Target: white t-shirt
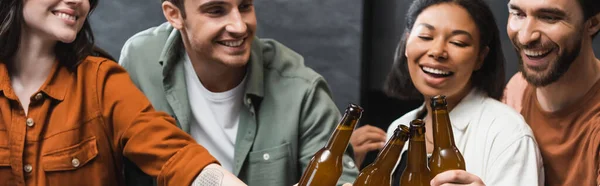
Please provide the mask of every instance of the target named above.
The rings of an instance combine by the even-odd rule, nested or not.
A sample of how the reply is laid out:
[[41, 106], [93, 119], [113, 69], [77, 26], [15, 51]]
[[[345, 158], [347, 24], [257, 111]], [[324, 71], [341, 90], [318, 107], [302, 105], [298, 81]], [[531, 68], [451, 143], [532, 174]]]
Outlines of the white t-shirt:
[[185, 54], [185, 72], [187, 91], [193, 116], [190, 125], [190, 134], [196, 141], [207, 149], [221, 164], [220, 165], [232, 173], [233, 169], [234, 149], [239, 122], [240, 110], [243, 104], [243, 97], [246, 78], [236, 87], [228, 91], [215, 93], [210, 91], [203, 86], [196, 73], [188, 56]]
[[[544, 185], [543, 163], [538, 147], [531, 130], [519, 113], [498, 101], [488, 97], [483, 93], [474, 89], [449, 113], [456, 145], [465, 159], [466, 171], [481, 178], [484, 183], [489, 186], [525, 186]], [[389, 127], [387, 133], [389, 139], [399, 124], [408, 125], [412, 120], [417, 119], [418, 112], [424, 108], [421, 107], [406, 114], [395, 121]], [[404, 147], [403, 151], [408, 150], [408, 142]]]

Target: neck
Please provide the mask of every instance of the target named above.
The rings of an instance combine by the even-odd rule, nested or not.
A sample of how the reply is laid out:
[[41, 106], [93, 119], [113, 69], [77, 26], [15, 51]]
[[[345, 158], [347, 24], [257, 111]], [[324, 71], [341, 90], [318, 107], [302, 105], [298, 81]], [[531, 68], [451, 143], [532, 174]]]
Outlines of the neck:
[[551, 112], [560, 110], [572, 104], [582, 98], [600, 78], [600, 61], [595, 56], [590, 42], [589, 47], [582, 47], [581, 53], [571, 65], [569, 69], [558, 81], [544, 87], [536, 87], [537, 98], [542, 109]]
[[56, 41], [49, 40], [38, 34], [28, 33], [24, 28], [21, 34], [21, 38], [17, 52], [13, 58], [8, 63], [10, 75], [14, 79], [18, 79], [24, 86], [39, 81], [44, 81], [50, 72], [53, 64], [56, 59], [54, 48]]
[[[465, 88], [455, 95], [451, 96], [447, 96], [446, 98], [448, 113], [449, 113], [459, 104], [461, 100], [469, 94], [472, 88], [470, 84], [471, 83], [467, 84]], [[431, 127], [431, 119], [433, 112], [433, 111], [430, 105], [431, 103], [431, 97], [429, 96], [425, 96], [425, 109], [427, 110], [427, 114], [424, 119], [426, 126], [427, 131], [432, 131]]]

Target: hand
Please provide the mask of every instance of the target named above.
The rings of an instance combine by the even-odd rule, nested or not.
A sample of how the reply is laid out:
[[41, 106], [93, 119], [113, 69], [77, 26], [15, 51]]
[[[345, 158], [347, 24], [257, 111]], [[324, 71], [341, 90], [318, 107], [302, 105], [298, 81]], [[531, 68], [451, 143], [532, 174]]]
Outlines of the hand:
[[365, 125], [355, 130], [351, 135], [350, 142], [354, 150], [355, 163], [359, 168], [362, 163], [367, 153], [371, 151], [383, 148], [387, 139], [386, 132], [379, 128], [369, 125]]
[[485, 186], [485, 185], [481, 179], [477, 176], [462, 170], [450, 170], [441, 173], [435, 176], [430, 182], [431, 186], [457, 186], [461, 185], [478, 186]]
[[192, 184], [192, 186], [208, 185], [217, 186], [248, 186], [240, 180], [234, 175], [226, 170], [218, 164], [210, 164], [204, 168], [196, 178]]

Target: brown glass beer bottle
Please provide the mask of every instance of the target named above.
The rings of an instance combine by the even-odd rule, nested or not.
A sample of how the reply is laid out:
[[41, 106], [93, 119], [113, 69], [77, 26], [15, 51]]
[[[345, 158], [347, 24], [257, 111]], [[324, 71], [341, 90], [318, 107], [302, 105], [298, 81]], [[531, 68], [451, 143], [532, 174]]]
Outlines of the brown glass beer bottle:
[[409, 128], [403, 125], [399, 125], [397, 129], [396, 128], [393, 135], [388, 141], [373, 163], [364, 168], [359, 175], [352, 186], [391, 186], [391, 174], [396, 164], [404, 146], [409, 137]]
[[432, 155], [429, 161], [429, 166], [431, 171], [431, 175], [434, 176], [445, 171], [458, 169], [462, 170], [466, 169], [464, 158], [458, 149], [455, 145], [454, 138], [445, 96], [440, 95], [432, 97], [430, 105], [433, 112], [432, 117], [433, 134], [434, 144]]
[[419, 119], [415, 119], [410, 124], [410, 138], [408, 150], [407, 161], [407, 165], [404, 170], [401, 176], [400, 181], [400, 186], [430, 186], [431, 176], [430, 171], [427, 166], [427, 155], [425, 143], [425, 125], [423, 121]]
[[298, 186], [335, 186], [342, 173], [343, 167], [342, 159], [352, 133], [357, 123], [362, 115], [363, 109], [357, 105], [351, 103], [346, 109], [345, 113], [326, 145], [325, 147], [316, 152], [299, 181]]

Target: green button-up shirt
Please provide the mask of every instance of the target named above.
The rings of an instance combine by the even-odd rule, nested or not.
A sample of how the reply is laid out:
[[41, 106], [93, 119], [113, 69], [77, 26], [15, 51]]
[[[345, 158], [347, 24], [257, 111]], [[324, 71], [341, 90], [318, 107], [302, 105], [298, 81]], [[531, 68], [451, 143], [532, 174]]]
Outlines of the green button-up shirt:
[[[290, 186], [297, 183], [315, 152], [324, 146], [338, 122], [340, 115], [333, 101], [327, 84], [323, 77], [304, 65], [303, 57], [285, 46], [273, 40], [255, 38], [252, 44], [251, 56], [247, 68], [247, 81], [239, 123], [235, 146], [233, 173], [250, 186]], [[164, 111], [175, 117], [180, 128], [189, 133], [192, 117], [186, 86], [184, 71], [185, 52], [179, 31], [175, 29], [167, 22], [159, 26], [140, 32], [127, 41], [121, 53], [120, 64], [128, 70], [133, 81], [148, 97], [156, 109]], [[358, 172], [350, 156], [351, 148], [349, 147], [344, 158], [344, 171], [337, 185], [353, 182]], [[128, 183], [143, 183], [141, 178], [126, 170]]]

